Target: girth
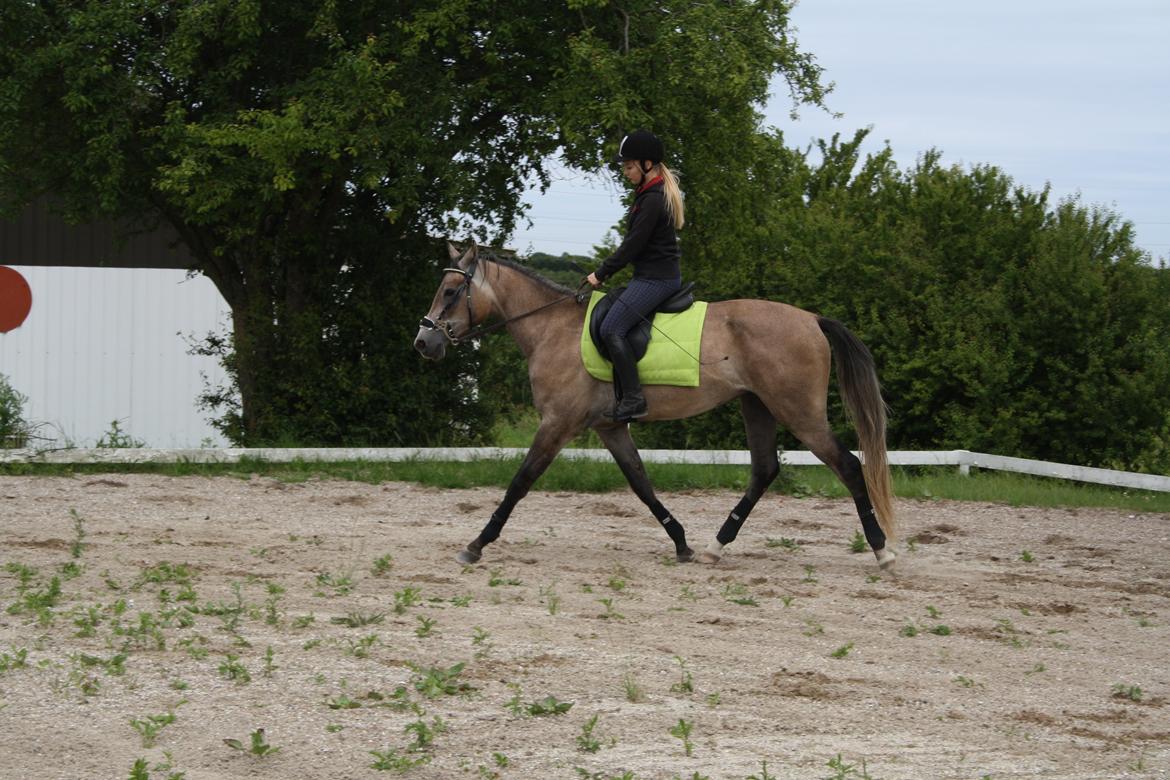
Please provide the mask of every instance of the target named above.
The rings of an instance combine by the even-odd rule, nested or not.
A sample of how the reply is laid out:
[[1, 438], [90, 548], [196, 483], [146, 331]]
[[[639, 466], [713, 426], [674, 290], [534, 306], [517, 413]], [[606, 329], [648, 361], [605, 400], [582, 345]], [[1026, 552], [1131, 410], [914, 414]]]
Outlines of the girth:
[[[693, 282], [685, 284], [675, 293], [659, 305], [654, 312], [640, 322], [627, 334], [626, 338], [637, 359], [641, 359], [646, 353], [651, 336], [654, 313], [678, 313], [686, 310], [694, 304]], [[600, 336], [602, 323], [617, 299], [626, 288], [622, 286], [609, 291], [593, 308], [591, 318], [588, 324], [590, 337], [597, 350], [605, 360], [610, 361], [608, 350]]]

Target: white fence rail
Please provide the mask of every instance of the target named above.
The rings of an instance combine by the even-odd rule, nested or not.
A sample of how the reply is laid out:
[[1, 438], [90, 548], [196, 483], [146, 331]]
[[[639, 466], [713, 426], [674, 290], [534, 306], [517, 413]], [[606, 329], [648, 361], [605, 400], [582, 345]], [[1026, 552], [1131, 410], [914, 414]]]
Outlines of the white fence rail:
[[[69, 449], [41, 452], [33, 450], [0, 450], [0, 463], [94, 464], [177, 463], [235, 463], [247, 459], [277, 463], [353, 461], [394, 462], [417, 460], [455, 462], [523, 457], [524, 448], [317, 448], [129, 449]], [[890, 451], [887, 456], [891, 465], [914, 466], [955, 466], [965, 475], [972, 467], [1170, 493], [1170, 477], [1079, 466], [957, 450], [947, 451]], [[644, 462], [708, 465], [746, 465], [750, 463], [750, 452], [741, 450], [650, 450], [640, 451]], [[559, 457], [574, 460], [607, 461], [612, 456], [604, 449], [565, 449]], [[820, 461], [808, 451], [784, 451], [781, 462], [790, 465], [819, 465]]]

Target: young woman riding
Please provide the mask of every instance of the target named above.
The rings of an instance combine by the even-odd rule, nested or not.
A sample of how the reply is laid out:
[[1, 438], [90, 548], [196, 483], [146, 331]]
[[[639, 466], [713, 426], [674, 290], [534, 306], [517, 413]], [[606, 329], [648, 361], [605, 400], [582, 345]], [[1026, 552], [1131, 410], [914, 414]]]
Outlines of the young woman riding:
[[621, 163], [624, 176], [636, 187], [635, 199], [627, 214], [625, 236], [620, 246], [597, 270], [588, 276], [588, 282], [595, 288], [629, 264], [633, 264], [633, 277], [602, 323], [601, 336], [609, 352], [620, 397], [611, 416], [618, 422], [627, 422], [647, 415], [647, 407], [639, 379], [635, 358], [626, 338], [629, 331], [681, 287], [680, 252], [676, 232], [684, 223], [684, 204], [676, 175], [663, 164], [664, 147], [660, 139], [647, 130], [638, 130], [625, 137], [620, 146], [616, 161]]

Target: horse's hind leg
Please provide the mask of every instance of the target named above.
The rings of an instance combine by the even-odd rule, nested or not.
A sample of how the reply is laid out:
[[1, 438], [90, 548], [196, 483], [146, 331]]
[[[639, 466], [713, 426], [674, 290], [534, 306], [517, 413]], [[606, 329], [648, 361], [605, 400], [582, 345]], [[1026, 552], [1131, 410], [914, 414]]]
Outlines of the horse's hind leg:
[[634, 493], [647, 506], [675, 544], [677, 561], [687, 562], [693, 559], [694, 554], [691, 548], [687, 545], [684, 528], [670, 513], [657, 498], [636, 447], [630, 435], [627, 424], [619, 425], [599, 425], [595, 429], [602, 441], [610, 451]]
[[725, 521], [716, 538], [696, 559], [703, 563], [717, 563], [722, 556], [722, 548], [734, 540], [747, 517], [767, 489], [777, 476], [780, 470], [777, 452], [777, 420], [755, 394], [748, 394], [741, 397], [741, 406], [751, 457], [751, 475], [747, 491]]
[[886, 569], [893, 565], [896, 559], [895, 553], [886, 547], [886, 537], [879, 524], [868, 491], [859, 459], [849, 451], [831, 431], [826, 421], [823, 429], [813, 432], [793, 430], [794, 434], [823, 462], [834, 472], [850, 492], [860, 519], [865, 537], [874, 552], [880, 567]]
[[457, 555], [459, 562], [466, 564], [474, 564], [480, 560], [483, 548], [498, 538], [514, 507], [529, 491], [533, 484], [552, 462], [560, 451], [579, 430], [580, 426], [575, 427], [543, 419], [532, 444], [520, 468], [511, 481], [503, 499], [478, 537]]

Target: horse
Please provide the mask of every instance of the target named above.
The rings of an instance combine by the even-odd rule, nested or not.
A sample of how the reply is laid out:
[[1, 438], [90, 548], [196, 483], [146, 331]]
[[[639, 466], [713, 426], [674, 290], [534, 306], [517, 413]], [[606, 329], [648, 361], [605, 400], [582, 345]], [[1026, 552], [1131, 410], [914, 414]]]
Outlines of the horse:
[[[691, 417], [738, 398], [752, 461], [748, 488], [707, 548], [696, 555], [687, 542], [683, 526], [657, 498], [627, 424], [607, 418], [614, 402], [611, 385], [593, 378], [584, 367], [579, 344], [586, 317], [582, 296], [512, 261], [482, 253], [473, 241], [465, 251], [448, 242], [449, 261], [426, 316], [421, 319], [413, 347], [427, 360], [442, 360], [449, 344], [455, 345], [504, 326], [526, 358], [533, 399], [541, 420], [532, 443], [499, 504], [480, 534], [456, 555], [461, 564], [477, 564], [486, 546], [497, 540], [515, 506], [568, 443], [587, 428], [593, 429], [611, 454], [634, 492], [674, 542], [677, 561], [716, 564], [780, 469], [777, 448], [778, 425], [783, 425], [837, 475], [852, 497], [866, 539], [882, 569], [893, 566], [897, 556], [889, 546], [895, 535], [896, 522], [885, 441], [886, 411], [871, 352], [843, 323], [785, 304], [756, 298], [709, 303], [700, 344], [700, 355], [722, 357], [701, 362], [698, 387], [645, 386], [650, 414], [639, 423]], [[827, 411], [830, 364], [834, 357], [847, 414], [858, 434], [861, 460], [846, 448], [830, 429]]]

